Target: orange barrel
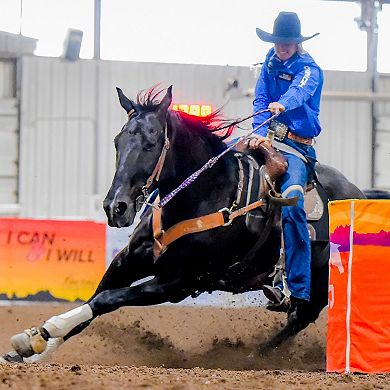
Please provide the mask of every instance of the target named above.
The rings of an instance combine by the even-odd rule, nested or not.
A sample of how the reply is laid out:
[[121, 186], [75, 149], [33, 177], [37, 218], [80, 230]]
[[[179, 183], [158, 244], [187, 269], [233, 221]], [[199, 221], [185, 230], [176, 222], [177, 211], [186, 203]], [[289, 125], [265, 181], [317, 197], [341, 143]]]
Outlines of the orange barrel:
[[366, 373], [379, 373], [390, 372], [390, 200], [344, 200], [329, 202], [331, 252], [330, 259], [328, 328], [327, 333], [327, 371], [343, 373], [361, 372]]

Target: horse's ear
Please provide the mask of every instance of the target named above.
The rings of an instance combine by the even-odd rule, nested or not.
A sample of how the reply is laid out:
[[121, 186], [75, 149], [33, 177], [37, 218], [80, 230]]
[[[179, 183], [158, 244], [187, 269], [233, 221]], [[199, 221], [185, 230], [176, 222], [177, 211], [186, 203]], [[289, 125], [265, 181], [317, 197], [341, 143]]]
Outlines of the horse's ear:
[[166, 114], [168, 109], [171, 104], [172, 100], [172, 85], [167, 88], [167, 91], [164, 97], [161, 101], [158, 107], [158, 113], [162, 120], [163, 118], [163, 121], [166, 117]]
[[135, 110], [135, 108], [133, 102], [125, 96], [122, 90], [118, 87], [116, 87], [116, 88], [118, 95], [119, 101], [122, 107], [125, 109], [128, 114], [132, 109]]

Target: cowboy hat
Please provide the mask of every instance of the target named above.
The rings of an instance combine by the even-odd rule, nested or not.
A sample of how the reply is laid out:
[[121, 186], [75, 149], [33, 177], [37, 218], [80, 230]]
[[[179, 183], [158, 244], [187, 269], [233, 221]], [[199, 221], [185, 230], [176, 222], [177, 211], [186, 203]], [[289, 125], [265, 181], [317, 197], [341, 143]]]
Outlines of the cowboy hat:
[[274, 23], [273, 30], [272, 34], [266, 32], [256, 27], [256, 32], [260, 39], [266, 42], [279, 43], [293, 43], [298, 44], [302, 42], [312, 38], [320, 34], [317, 33], [308, 37], [301, 36], [301, 24], [299, 19], [296, 13], [292, 12], [280, 12]]

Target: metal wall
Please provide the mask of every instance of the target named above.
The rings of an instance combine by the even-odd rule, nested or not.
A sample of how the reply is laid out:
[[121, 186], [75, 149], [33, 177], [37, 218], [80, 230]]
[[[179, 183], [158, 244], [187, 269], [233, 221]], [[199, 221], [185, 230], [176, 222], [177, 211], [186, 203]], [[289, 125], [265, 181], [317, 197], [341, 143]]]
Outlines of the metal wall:
[[[376, 115], [377, 127], [377, 131], [375, 153], [375, 174], [376, 186], [386, 188], [390, 188], [390, 101], [388, 102], [383, 102], [377, 103]], [[381, 75], [379, 82], [379, 92], [389, 94], [390, 92], [390, 75]]]
[[[18, 111], [15, 86], [15, 61], [11, 60], [0, 60], [0, 204], [12, 206], [17, 203], [18, 173]], [[0, 208], [0, 213], [3, 211]]]
[[[371, 136], [372, 132], [371, 115], [371, 103], [367, 101], [349, 100], [323, 97], [321, 104], [321, 111], [320, 118], [323, 131], [318, 138], [316, 148], [319, 161], [333, 166], [338, 169], [350, 180], [360, 188], [370, 188], [371, 176]], [[361, 92], [370, 91], [370, 79], [368, 74], [359, 72], [325, 72], [324, 91], [338, 91]]]
[[0, 31], [0, 57], [14, 57], [18, 56], [22, 54], [33, 53], [36, 47], [37, 39], [23, 36], [24, 35], [10, 33], [8, 32]]
[[[21, 126], [20, 199], [23, 216], [42, 217], [59, 217], [102, 218], [101, 203], [110, 184], [114, 168], [114, 154], [113, 137], [120, 129], [126, 119], [125, 113], [118, 103], [114, 86], [120, 86], [127, 95], [134, 98], [139, 91], [160, 82], [163, 86], [174, 85], [174, 101], [180, 103], [206, 103], [218, 107], [225, 103], [230, 95], [230, 101], [223, 110], [226, 117], [232, 118], [246, 115], [251, 112], [251, 98], [245, 97], [245, 93], [255, 85], [255, 74], [249, 68], [174, 64], [141, 63], [82, 60], [71, 63], [56, 58], [24, 57], [22, 63]], [[320, 161], [335, 166], [360, 187], [369, 187], [371, 163], [371, 114], [369, 102], [323, 100], [321, 118], [324, 130], [318, 141], [317, 150]], [[369, 81], [365, 73], [335, 72], [326, 72], [326, 90], [365, 91], [369, 90]], [[227, 85], [234, 79], [239, 80], [239, 87], [226, 92]]]

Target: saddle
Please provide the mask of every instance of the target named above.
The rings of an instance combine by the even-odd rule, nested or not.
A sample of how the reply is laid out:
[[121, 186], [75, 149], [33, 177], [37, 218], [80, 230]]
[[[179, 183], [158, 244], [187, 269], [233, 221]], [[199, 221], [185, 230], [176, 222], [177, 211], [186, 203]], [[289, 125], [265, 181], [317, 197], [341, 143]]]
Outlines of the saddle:
[[[260, 245], [267, 237], [273, 223], [273, 218], [265, 218], [269, 214], [267, 209], [271, 202], [280, 206], [290, 206], [296, 204], [297, 198], [284, 198], [276, 191], [274, 183], [287, 169], [287, 163], [283, 155], [272, 147], [261, 145], [260, 151], [262, 160], [261, 164], [249, 154], [235, 153], [239, 168], [239, 180], [237, 188], [236, 199], [230, 208], [225, 207], [213, 213], [179, 222], [172, 226], [168, 230], [164, 230], [162, 224], [162, 212], [159, 206], [159, 196], [154, 202], [152, 222], [154, 242], [153, 251], [155, 262], [172, 242], [185, 235], [204, 231], [223, 226], [229, 226], [235, 218], [245, 215], [247, 228], [255, 234], [262, 231], [261, 238], [256, 245]], [[260, 229], [265, 220], [267, 221], [264, 229]], [[265, 201], [268, 196], [269, 202]]]
[[[250, 151], [247, 153], [240, 152], [235, 154], [238, 161], [240, 186], [243, 194], [246, 198], [246, 205], [250, 204], [259, 199], [264, 199], [268, 197], [271, 203], [283, 205], [289, 205], [289, 200], [294, 205], [294, 198], [290, 199], [283, 199], [276, 189], [279, 188], [278, 180], [286, 171], [287, 167], [287, 163], [283, 155], [272, 147], [267, 147], [262, 144], [262, 148], [258, 151]], [[308, 224], [309, 235], [312, 241], [324, 241], [328, 240], [328, 232], [319, 224], [323, 217], [327, 217], [327, 209], [325, 206], [327, 202], [327, 195], [321, 185], [317, 185], [319, 180], [314, 180], [308, 183], [304, 189], [304, 206], [307, 218]], [[255, 233], [259, 231], [267, 215], [267, 203], [257, 209], [248, 212], [246, 216], [246, 224], [249, 230]]]

